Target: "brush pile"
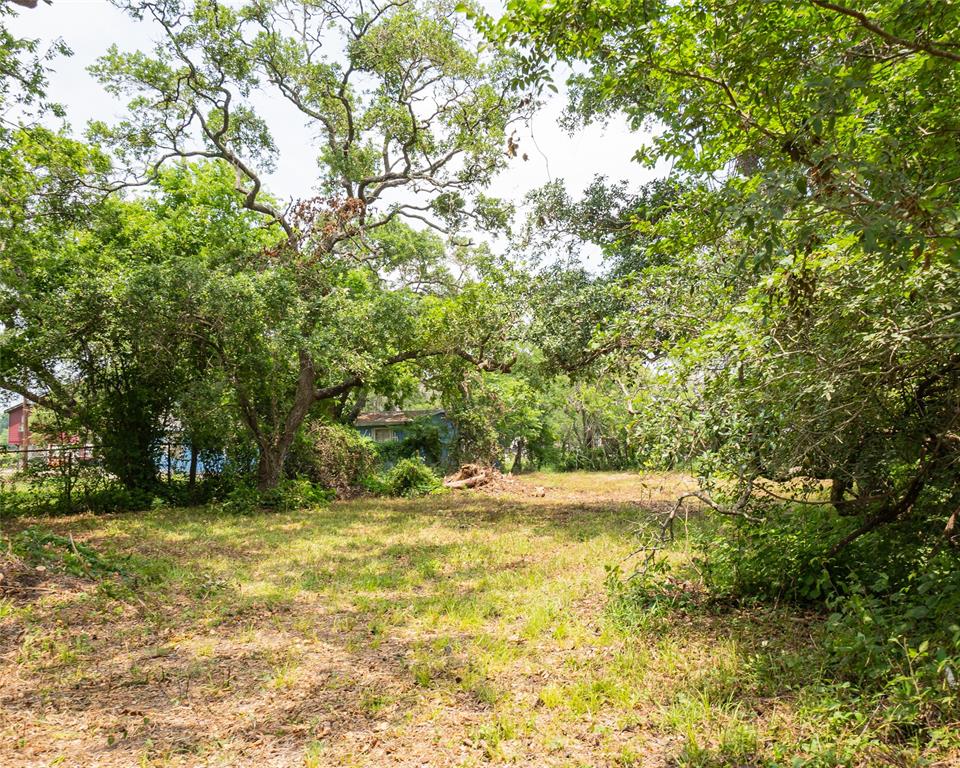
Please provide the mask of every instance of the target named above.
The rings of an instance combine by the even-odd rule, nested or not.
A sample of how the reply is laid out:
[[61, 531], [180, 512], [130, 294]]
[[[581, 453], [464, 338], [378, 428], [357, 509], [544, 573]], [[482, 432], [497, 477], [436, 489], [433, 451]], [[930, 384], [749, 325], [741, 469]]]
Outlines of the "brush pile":
[[526, 485], [515, 478], [504, 474], [494, 467], [472, 464], [463, 464], [457, 472], [444, 478], [444, 486], [452, 490], [475, 489], [481, 489], [487, 492], [500, 493], [507, 493], [542, 497], [546, 495], [543, 487]]

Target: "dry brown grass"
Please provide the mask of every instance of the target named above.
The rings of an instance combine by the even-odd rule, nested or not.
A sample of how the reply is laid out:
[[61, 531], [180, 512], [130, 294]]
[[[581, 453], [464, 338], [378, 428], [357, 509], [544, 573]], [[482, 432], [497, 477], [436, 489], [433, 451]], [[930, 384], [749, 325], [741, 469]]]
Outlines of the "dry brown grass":
[[595, 766], [750, 765], [813, 726], [799, 712], [796, 674], [782, 665], [813, 638], [811, 619], [773, 614], [686, 615], [624, 634], [604, 612], [604, 566], [619, 562], [632, 548], [628, 533], [638, 518], [669, 503], [689, 481], [680, 475], [579, 474], [525, 477], [548, 490], [543, 498], [491, 496], [469, 492], [402, 501], [361, 499], [294, 514], [236, 517], [202, 509], [42, 522], [113, 555], [130, 555], [129, 570], [141, 576], [135, 588], [114, 580], [81, 582], [0, 607], [0, 762], [4, 766], [475, 766]]

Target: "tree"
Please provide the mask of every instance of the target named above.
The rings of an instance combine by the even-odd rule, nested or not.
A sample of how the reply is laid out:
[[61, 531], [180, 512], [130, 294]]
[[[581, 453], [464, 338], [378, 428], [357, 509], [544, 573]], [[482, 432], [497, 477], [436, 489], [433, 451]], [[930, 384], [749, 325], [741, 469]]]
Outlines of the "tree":
[[[164, 174], [158, 194], [135, 202], [113, 198], [89, 200], [80, 217], [53, 217], [23, 228], [0, 262], [4, 289], [2, 305], [4, 330], [0, 337], [3, 386], [47, 407], [69, 421], [76, 433], [93, 433], [107, 468], [127, 487], [148, 489], [155, 483], [159, 445], [168, 435], [168, 417], [188, 384], [198, 378], [202, 361], [191, 355], [191, 336], [180, 331], [180, 307], [197, 286], [196, 267], [203, 258], [213, 263], [233, 256], [233, 249], [249, 250], [263, 233], [243, 221], [244, 212], [226, 185], [217, 201], [215, 168], [206, 168], [207, 183], [195, 185], [207, 195], [186, 195], [181, 172]], [[78, 158], [86, 157], [90, 150], [72, 143]]]
[[47, 51], [40, 54], [37, 40], [16, 37], [7, 27], [6, 20], [17, 12], [8, 5], [2, 5], [0, 9], [0, 75], [0, 104], [6, 111], [15, 106], [17, 110], [12, 121], [8, 114], [0, 125], [0, 135], [4, 135], [18, 123], [24, 123], [33, 110], [37, 113], [49, 110], [56, 114], [62, 114], [60, 107], [47, 101], [46, 94], [47, 75], [46, 62], [59, 55], [70, 55], [71, 51], [62, 41], [58, 41]]
[[[28, 307], [19, 304], [15, 296], [24, 281], [25, 268], [36, 255], [58, 244], [58, 226], [66, 226], [82, 217], [90, 198], [80, 181], [86, 175], [93, 176], [106, 169], [105, 158], [81, 143], [38, 124], [40, 115], [62, 116], [61, 107], [46, 100], [47, 62], [56, 55], [70, 55], [69, 49], [60, 41], [41, 55], [38, 41], [16, 37], [7, 27], [6, 20], [16, 12], [7, 4], [0, 7], [0, 107], [4, 115], [0, 124], [0, 263], [0, 386], [36, 403], [44, 404], [49, 395], [59, 394], [56, 378], [48, 375], [39, 362], [17, 343]], [[64, 405], [71, 399], [67, 396], [60, 399]]]
[[[329, 3], [252, 2], [235, 9], [203, 0], [187, 7], [175, 2], [126, 3], [131, 15], [154, 20], [164, 35], [153, 56], [112, 50], [93, 70], [114, 94], [133, 94], [130, 118], [113, 127], [96, 126], [135, 175], [130, 184], [153, 176], [171, 158], [214, 157], [232, 168], [242, 204], [276, 230], [274, 247], [252, 257], [249, 273], [238, 273], [206, 293], [207, 308], [220, 312], [218, 324], [204, 332], [235, 389], [241, 413], [260, 449], [259, 486], [265, 489], [277, 484], [285, 455], [308, 412], [317, 401], [338, 400], [389, 375], [390, 368], [452, 352], [483, 363], [470, 339], [432, 338], [416, 326], [425, 278], [449, 281], [435, 265], [436, 244], [428, 254], [398, 246], [418, 241], [398, 226], [401, 219], [418, 220], [448, 234], [469, 222], [487, 226], [503, 225], [506, 213], [502, 205], [477, 193], [505, 161], [504, 134], [521, 101], [507, 94], [508, 71], [502, 59], [483, 61], [468, 49], [451, 9], [439, 4], [386, 3], [372, 6]], [[319, 134], [318, 185], [322, 195], [284, 209], [264, 194], [262, 177], [275, 151], [268, 125], [254, 112], [254, 94], [262, 90], [281, 97]]]
[[585, 200], [557, 210], [586, 214], [578, 234], [600, 242], [613, 257], [615, 273], [630, 262], [625, 314], [611, 332], [648, 333], [660, 324], [659, 392], [640, 389], [632, 406], [686, 458], [697, 458], [706, 476], [727, 473], [740, 479], [734, 497], [760, 504], [750, 492], [762, 478], [804, 474], [831, 480], [836, 511], [851, 518], [832, 547], [837, 554], [859, 536], [922, 509], [944, 521], [956, 506], [949, 490], [956, 484], [958, 372], [956, 280], [960, 157], [954, 136], [960, 65], [955, 49], [960, 13], [954, 6], [878, 0], [853, 7], [824, 0], [778, 3], [602, 1], [510, 4], [501, 20], [480, 18], [487, 35], [527, 47], [522, 82], [531, 85], [547, 81], [552, 57], [588, 62], [571, 80], [572, 112], [587, 121], [622, 111], [635, 127], [656, 124], [660, 129], [636, 157], [644, 163], [669, 160], [674, 169], [667, 206], [649, 206], [650, 195], [594, 186]]

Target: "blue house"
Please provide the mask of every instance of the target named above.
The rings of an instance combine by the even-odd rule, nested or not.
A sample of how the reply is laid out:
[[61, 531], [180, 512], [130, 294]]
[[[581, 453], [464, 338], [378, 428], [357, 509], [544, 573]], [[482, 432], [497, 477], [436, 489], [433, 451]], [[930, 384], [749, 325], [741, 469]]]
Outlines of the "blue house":
[[412, 424], [425, 422], [438, 428], [441, 448], [440, 463], [445, 463], [455, 432], [455, 428], [443, 409], [423, 409], [419, 410], [367, 412], [360, 414], [354, 423], [355, 428], [364, 436], [378, 443], [387, 443], [403, 441], [408, 435]]

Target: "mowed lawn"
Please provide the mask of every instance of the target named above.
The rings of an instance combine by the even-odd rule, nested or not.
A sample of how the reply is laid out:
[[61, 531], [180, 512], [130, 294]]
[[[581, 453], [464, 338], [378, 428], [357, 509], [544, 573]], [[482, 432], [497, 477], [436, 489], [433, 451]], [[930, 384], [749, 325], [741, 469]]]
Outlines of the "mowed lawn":
[[794, 664], [812, 641], [807, 619], [780, 613], [689, 614], [625, 632], [606, 611], [605, 574], [636, 547], [630, 530], [675, 498], [683, 477], [579, 474], [525, 478], [531, 492], [496, 497], [466, 491], [416, 500], [361, 499], [296, 513], [233, 516], [206, 509], [18, 522], [43, 525], [114, 556], [129, 556], [126, 579], [51, 579], [32, 593], [0, 602], [0, 764], [14, 766], [600, 766], [749, 765], [784, 746], [815, 737], [816, 723], [803, 718], [803, 668]]

